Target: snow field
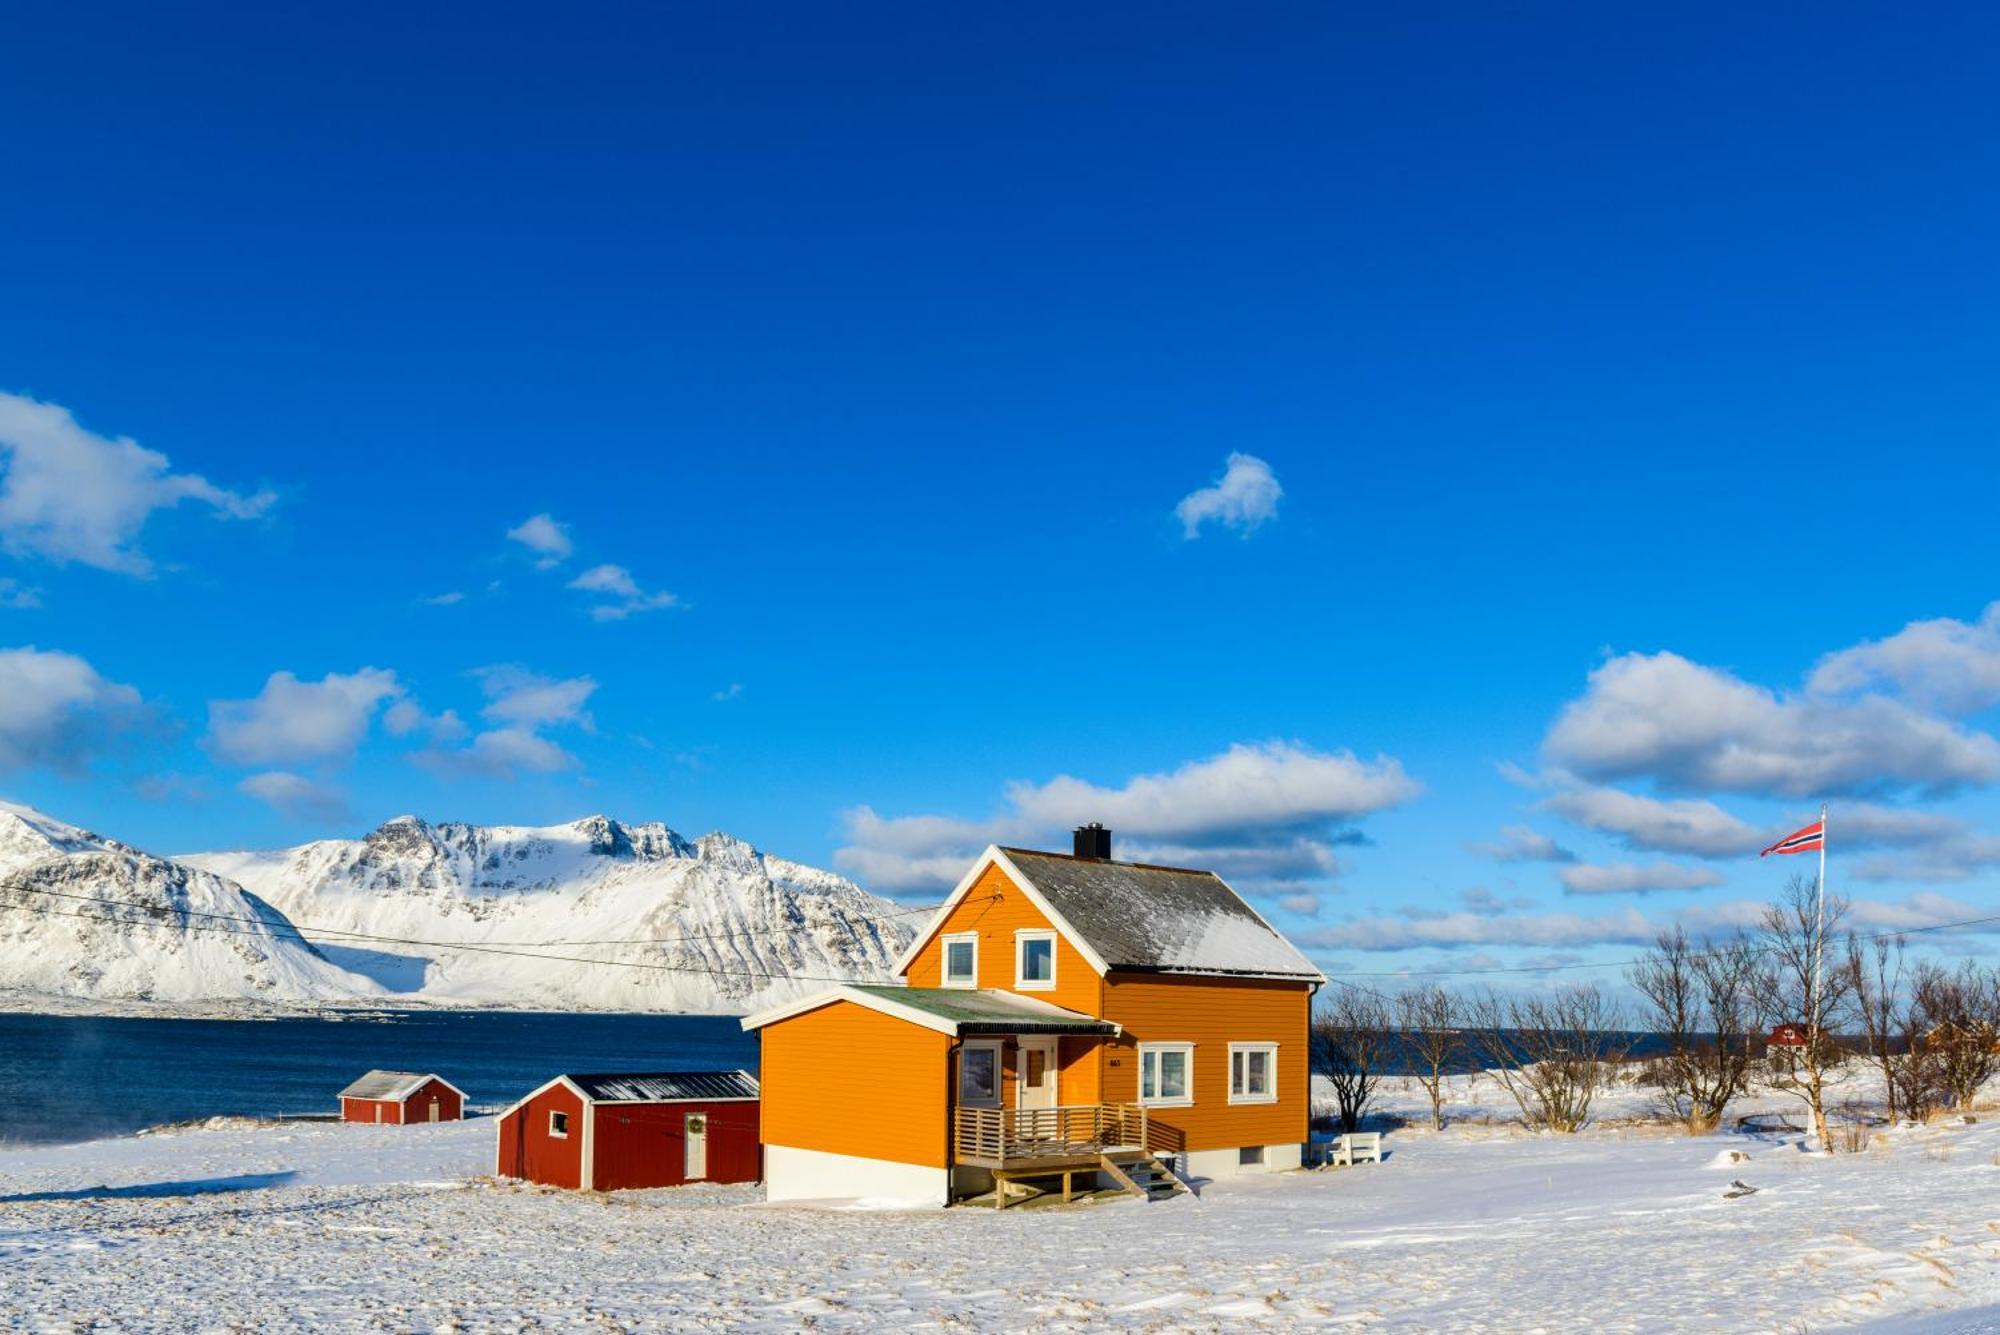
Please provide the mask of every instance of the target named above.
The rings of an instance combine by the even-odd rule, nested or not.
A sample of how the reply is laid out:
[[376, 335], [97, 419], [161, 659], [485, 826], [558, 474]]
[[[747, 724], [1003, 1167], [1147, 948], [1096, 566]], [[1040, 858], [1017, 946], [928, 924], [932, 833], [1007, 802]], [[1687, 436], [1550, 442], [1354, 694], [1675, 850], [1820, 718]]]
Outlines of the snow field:
[[[481, 1120], [417, 1127], [228, 1123], [66, 1147], [0, 1152], [0, 1326], [22, 1330], [462, 1330], [1279, 1328], [1317, 1326], [1466, 1331], [1801, 1331], [1871, 1323], [1949, 1333], [2000, 1326], [2000, 1120], [1878, 1133], [1867, 1153], [1830, 1159], [1801, 1153], [1796, 1139], [1725, 1134], [1695, 1139], [1655, 1130], [1604, 1129], [1564, 1138], [1484, 1126], [1392, 1133], [1385, 1165], [1211, 1183], [1200, 1200], [917, 1212], [765, 1206], [754, 1187], [720, 1187], [588, 1196], [490, 1180], [493, 1122]], [[1721, 1194], [1737, 1178], [1758, 1192], [1730, 1201]]]

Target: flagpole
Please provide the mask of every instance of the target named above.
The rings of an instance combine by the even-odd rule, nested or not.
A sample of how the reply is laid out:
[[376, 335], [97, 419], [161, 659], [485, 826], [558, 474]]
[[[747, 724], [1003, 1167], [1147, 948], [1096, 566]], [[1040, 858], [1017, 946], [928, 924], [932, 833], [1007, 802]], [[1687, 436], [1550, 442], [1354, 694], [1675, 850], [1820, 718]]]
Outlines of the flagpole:
[[1819, 845], [1820, 863], [1815, 898], [1815, 926], [1812, 988], [1810, 1005], [1811, 1013], [1809, 1022], [1812, 1030], [1811, 1040], [1817, 1043], [1820, 1020], [1819, 1004], [1823, 983], [1823, 970], [1826, 857], [1826, 836], [1827, 806], [1823, 801]]

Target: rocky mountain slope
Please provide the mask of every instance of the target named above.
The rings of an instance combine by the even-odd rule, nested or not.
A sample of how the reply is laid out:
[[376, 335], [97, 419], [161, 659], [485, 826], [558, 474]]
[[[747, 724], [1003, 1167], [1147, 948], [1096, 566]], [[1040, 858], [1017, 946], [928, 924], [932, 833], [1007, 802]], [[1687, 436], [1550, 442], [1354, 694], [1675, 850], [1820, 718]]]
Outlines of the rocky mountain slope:
[[921, 919], [838, 876], [769, 855], [725, 834], [690, 841], [659, 823], [628, 825], [599, 816], [549, 828], [431, 823], [408, 816], [391, 820], [361, 839], [321, 841], [279, 851], [184, 855], [178, 862], [239, 882], [301, 926], [330, 959], [371, 979], [394, 996], [445, 1004], [732, 1012], [817, 990], [837, 980], [882, 979]]
[[0, 986], [31, 992], [94, 999], [309, 1002], [367, 998], [383, 992], [371, 979], [336, 966], [299, 935], [281, 913], [231, 880], [157, 857], [17, 805], [0, 802]]

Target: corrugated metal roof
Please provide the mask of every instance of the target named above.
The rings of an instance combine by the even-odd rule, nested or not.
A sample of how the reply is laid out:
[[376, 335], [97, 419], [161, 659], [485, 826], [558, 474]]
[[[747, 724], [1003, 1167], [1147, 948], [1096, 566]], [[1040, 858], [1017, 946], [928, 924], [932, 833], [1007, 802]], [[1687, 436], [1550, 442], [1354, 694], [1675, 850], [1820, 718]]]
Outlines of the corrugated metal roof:
[[1319, 979], [1321, 973], [1288, 941], [1271, 927], [1226, 883], [1212, 872], [1080, 858], [1044, 851], [1004, 848], [1005, 855], [1109, 967], [1157, 971], [1234, 974]]
[[630, 1073], [569, 1074], [564, 1077], [593, 1100], [609, 1102], [660, 1102], [759, 1098], [759, 1081], [744, 1070]]
[[370, 1100], [399, 1100], [433, 1077], [430, 1073], [389, 1070], [371, 1070], [341, 1091], [339, 1097]]
[[960, 1033], [1079, 1033], [1116, 1034], [1117, 1026], [1107, 1021], [1050, 1006], [1042, 1006], [1006, 991], [979, 989], [914, 988], [895, 986], [854, 984], [852, 989], [955, 1022]]

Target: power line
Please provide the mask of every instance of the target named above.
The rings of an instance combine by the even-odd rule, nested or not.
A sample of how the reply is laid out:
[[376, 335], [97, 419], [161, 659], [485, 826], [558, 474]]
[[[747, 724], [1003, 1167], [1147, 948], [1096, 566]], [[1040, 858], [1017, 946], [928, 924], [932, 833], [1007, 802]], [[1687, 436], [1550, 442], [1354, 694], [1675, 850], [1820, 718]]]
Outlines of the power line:
[[[1489, 966], [1465, 969], [1349, 972], [1343, 978], [1438, 978], [1521, 973], [1543, 973], [1581, 969], [1634, 967], [1646, 962], [1644, 957], [1626, 960], [1577, 962], [1543, 965]], [[2000, 923], [2000, 914], [1967, 920], [1890, 930], [1853, 936], [1858, 942], [1898, 938], [1922, 933], [1946, 931]], [[1749, 946], [1750, 953], [1760, 956], [1774, 952], [1781, 947], [1767, 944]], [[1716, 950], [1689, 952], [1688, 958], [1714, 958], [1726, 952]], [[1340, 979], [1329, 977], [1329, 981], [1351, 986]]]

